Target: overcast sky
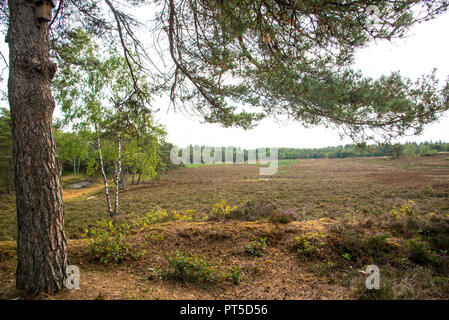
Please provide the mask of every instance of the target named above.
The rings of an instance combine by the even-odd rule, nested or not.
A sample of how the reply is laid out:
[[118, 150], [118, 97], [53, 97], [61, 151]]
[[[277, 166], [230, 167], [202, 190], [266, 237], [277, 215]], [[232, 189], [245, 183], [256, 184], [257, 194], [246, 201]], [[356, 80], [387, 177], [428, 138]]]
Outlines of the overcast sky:
[[[245, 148], [266, 147], [317, 147], [334, 146], [352, 142], [347, 139], [341, 141], [337, 131], [320, 127], [306, 129], [296, 122], [280, 123], [272, 119], [267, 119], [261, 122], [259, 126], [252, 130], [246, 131], [235, 128], [221, 128], [220, 125], [200, 123], [198, 119], [168, 110], [168, 99], [157, 99], [154, 106], [160, 109], [156, 116], [160, 123], [165, 125], [168, 131], [168, 141], [182, 147], [189, 145], [232, 146]], [[391, 42], [385, 41], [378, 42], [358, 52], [356, 60], [356, 67], [364, 71], [365, 75], [376, 78], [384, 74], [399, 70], [404, 75], [415, 79], [421, 75], [430, 73], [434, 67], [438, 68], [438, 75], [443, 81], [449, 77], [449, 41], [447, 41], [447, 34], [449, 30], [449, 14], [445, 14], [438, 19], [415, 26], [410, 32], [407, 38]], [[410, 141], [440, 140], [449, 141], [449, 116], [447, 113], [441, 120], [427, 127], [421, 136], [408, 137], [401, 139], [401, 142]], [[7, 77], [7, 71], [3, 71], [3, 78]], [[5, 49], [5, 44], [1, 43], [1, 48]], [[0, 87], [5, 88], [5, 80]]]
[[[349, 139], [341, 140], [337, 131], [320, 127], [306, 129], [297, 122], [277, 123], [271, 119], [266, 119], [257, 127], [250, 131], [234, 128], [223, 128], [215, 124], [202, 124], [197, 120], [172, 111], [166, 112], [167, 101], [159, 100], [156, 105], [162, 110], [156, 115], [161, 123], [165, 124], [168, 130], [168, 141], [182, 147], [192, 144], [216, 146], [231, 146], [247, 148], [263, 147], [324, 147], [352, 143]], [[449, 41], [447, 41], [447, 35], [449, 31], [449, 13], [435, 20], [418, 25], [411, 29], [407, 38], [391, 42], [385, 41], [375, 43], [357, 53], [356, 68], [363, 70], [366, 75], [375, 78], [399, 70], [402, 75], [415, 79], [424, 74], [428, 74], [436, 67], [441, 80], [447, 79], [449, 75]], [[404, 137], [400, 142], [411, 141], [440, 140], [449, 141], [449, 117], [447, 113], [441, 120], [427, 127], [421, 136]]]

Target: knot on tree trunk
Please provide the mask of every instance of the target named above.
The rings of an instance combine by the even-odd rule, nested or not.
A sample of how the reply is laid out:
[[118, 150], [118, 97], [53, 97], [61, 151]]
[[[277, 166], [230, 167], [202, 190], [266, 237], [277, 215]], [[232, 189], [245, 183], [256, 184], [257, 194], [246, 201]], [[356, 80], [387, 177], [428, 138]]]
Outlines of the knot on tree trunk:
[[23, 67], [23, 69], [27, 69], [31, 71], [32, 74], [38, 74], [42, 75], [49, 80], [53, 80], [57, 70], [57, 64], [53, 62], [47, 57], [41, 58], [37, 56], [28, 56], [23, 59], [21, 64]]

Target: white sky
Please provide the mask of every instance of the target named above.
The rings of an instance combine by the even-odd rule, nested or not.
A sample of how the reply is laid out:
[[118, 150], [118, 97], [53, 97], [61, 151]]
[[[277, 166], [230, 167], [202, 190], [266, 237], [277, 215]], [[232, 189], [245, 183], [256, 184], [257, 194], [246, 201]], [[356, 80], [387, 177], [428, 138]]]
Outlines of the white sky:
[[[156, 99], [154, 107], [162, 110], [155, 115], [160, 123], [165, 125], [168, 131], [168, 141], [182, 147], [189, 145], [230, 146], [246, 148], [267, 147], [324, 147], [352, 143], [348, 138], [341, 142], [337, 131], [320, 127], [306, 129], [296, 122], [280, 123], [272, 119], [265, 119], [255, 129], [247, 131], [235, 128], [223, 128], [215, 124], [203, 124], [196, 119], [190, 118], [180, 113], [174, 113], [168, 106], [168, 99]], [[434, 67], [438, 68], [438, 75], [444, 81], [449, 75], [449, 41], [447, 41], [447, 34], [449, 30], [449, 14], [445, 14], [438, 19], [415, 26], [410, 32], [406, 39], [395, 40], [391, 43], [387, 41], [377, 42], [362, 50], [357, 54], [356, 63], [356, 68], [360, 68], [367, 75], [375, 78], [393, 71], [400, 70], [401, 74], [415, 79], [421, 75], [430, 73]], [[408, 137], [400, 140], [401, 142], [410, 141], [440, 140], [449, 141], [449, 114], [446, 114], [441, 120], [427, 127], [422, 135], [417, 137]], [[7, 53], [6, 45], [2, 40], [0, 44], [3, 54]], [[1, 89], [6, 89], [6, 79], [0, 85]], [[3, 71], [3, 77], [7, 76], [7, 71]], [[1, 102], [2, 106], [6, 102]]]
[[[217, 146], [230, 146], [246, 148], [267, 147], [289, 147], [308, 148], [333, 146], [351, 143], [351, 139], [345, 139], [341, 141], [337, 131], [320, 127], [306, 129], [297, 122], [277, 123], [272, 119], [266, 119], [257, 127], [250, 131], [234, 128], [222, 128], [216, 124], [202, 124], [179, 113], [169, 112], [163, 107], [169, 103], [160, 99], [155, 105], [162, 110], [155, 116], [168, 128], [168, 140], [176, 145], [184, 147], [190, 144]], [[418, 25], [411, 29], [407, 38], [391, 42], [385, 41], [375, 43], [357, 53], [356, 68], [363, 70], [366, 75], [375, 78], [399, 70], [402, 75], [415, 79], [424, 74], [429, 74], [436, 66], [440, 79], [445, 80], [449, 75], [449, 41], [447, 41], [447, 35], [449, 31], [449, 14], [445, 14], [437, 19]], [[400, 142], [411, 141], [440, 140], [449, 141], [449, 116], [446, 112], [444, 117], [437, 122], [425, 128], [423, 135], [403, 138]]]

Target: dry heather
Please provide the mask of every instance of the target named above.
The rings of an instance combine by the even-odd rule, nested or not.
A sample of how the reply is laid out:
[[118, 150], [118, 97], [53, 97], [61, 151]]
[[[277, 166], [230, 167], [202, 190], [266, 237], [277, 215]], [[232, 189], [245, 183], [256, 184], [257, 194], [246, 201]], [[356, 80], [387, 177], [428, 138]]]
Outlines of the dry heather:
[[[449, 297], [449, 215], [449, 162], [446, 154], [414, 159], [391, 160], [384, 158], [301, 160], [281, 162], [278, 173], [268, 179], [260, 179], [257, 166], [239, 165], [187, 168], [170, 172], [160, 180], [123, 188], [121, 200], [121, 216], [112, 222], [117, 226], [153, 214], [155, 208], [169, 215], [175, 209], [178, 217], [138, 225], [122, 238], [134, 248], [143, 248], [138, 257], [124, 256], [119, 263], [109, 261], [105, 264], [89, 253], [87, 241], [81, 239], [85, 229], [95, 227], [96, 221], [107, 218], [101, 186], [97, 183], [87, 189], [73, 191], [65, 190], [65, 217], [71, 263], [81, 267], [81, 289], [72, 291], [66, 290], [53, 297], [40, 296], [45, 299], [413, 299], [437, 299]], [[15, 245], [13, 241], [15, 234], [14, 197], [1, 196], [0, 204], [0, 294], [3, 299], [19, 295], [14, 289]], [[367, 291], [363, 285], [365, 277], [361, 272], [369, 264], [377, 264], [381, 270], [381, 291]], [[223, 209], [223, 219], [207, 220], [212, 208], [223, 201], [230, 206]], [[263, 239], [267, 242], [260, 255], [251, 255], [245, 248]], [[247, 220], [243, 213], [252, 202], [255, 213], [264, 213]], [[195, 211], [194, 219], [182, 218], [185, 210]]]

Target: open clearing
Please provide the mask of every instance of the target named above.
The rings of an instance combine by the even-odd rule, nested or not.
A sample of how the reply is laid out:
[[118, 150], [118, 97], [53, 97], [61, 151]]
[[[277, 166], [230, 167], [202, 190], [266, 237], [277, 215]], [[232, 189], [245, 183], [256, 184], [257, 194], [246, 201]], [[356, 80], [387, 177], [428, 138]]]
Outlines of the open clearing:
[[[267, 219], [255, 221], [228, 220], [191, 222], [175, 221], [152, 224], [132, 236], [133, 243], [145, 246], [146, 253], [136, 259], [128, 259], [117, 264], [103, 265], [88, 254], [87, 245], [81, 236], [85, 229], [95, 225], [95, 220], [108, 219], [102, 186], [98, 179], [91, 187], [75, 190], [67, 188], [73, 181], [64, 183], [65, 223], [69, 246], [70, 263], [81, 268], [81, 288], [77, 290], [65, 290], [55, 296], [39, 298], [60, 299], [342, 299], [365, 298], [449, 298], [449, 281], [445, 257], [442, 263], [410, 262], [409, 241], [413, 239], [423, 240], [421, 231], [428, 218], [435, 217], [446, 219], [449, 215], [449, 166], [448, 155], [394, 160], [378, 158], [324, 159], [281, 161], [278, 173], [268, 178], [259, 176], [259, 167], [251, 165], [202, 166], [171, 171], [160, 179], [137, 186], [128, 186], [121, 192], [120, 205], [121, 214], [117, 221], [123, 221], [148, 214], [155, 207], [180, 211], [192, 209], [206, 217], [215, 204], [223, 200], [234, 206], [248, 200], [275, 203], [278, 212], [293, 211], [298, 220], [288, 223], [275, 223]], [[228, 268], [237, 267], [241, 276], [237, 284], [222, 279], [208, 283], [185, 282], [162, 278], [159, 271], [166, 267], [168, 258], [179, 247], [190, 254], [203, 258], [218, 275], [228, 272]], [[11, 298], [21, 294], [14, 291], [15, 249], [15, 208], [13, 196], [2, 195], [0, 199], [0, 297]], [[373, 297], [359, 288], [366, 278], [359, 270], [371, 263], [376, 263], [381, 269], [384, 287]], [[326, 245], [312, 255], [305, 257], [298, 254], [294, 244], [298, 236], [321, 233], [326, 234]], [[415, 233], [403, 234], [400, 223], [410, 223], [411, 214], [404, 220], [391, 218], [390, 209], [413, 200], [413, 217], [418, 225]], [[243, 248], [249, 243], [266, 237], [267, 245], [262, 256], [249, 255]], [[363, 240], [385, 235], [375, 254], [366, 253]], [[439, 246], [430, 249], [437, 255], [446, 254]], [[392, 247], [383, 248], [384, 243]]]

